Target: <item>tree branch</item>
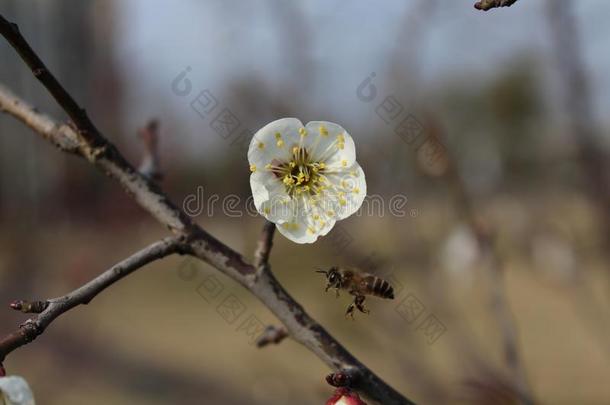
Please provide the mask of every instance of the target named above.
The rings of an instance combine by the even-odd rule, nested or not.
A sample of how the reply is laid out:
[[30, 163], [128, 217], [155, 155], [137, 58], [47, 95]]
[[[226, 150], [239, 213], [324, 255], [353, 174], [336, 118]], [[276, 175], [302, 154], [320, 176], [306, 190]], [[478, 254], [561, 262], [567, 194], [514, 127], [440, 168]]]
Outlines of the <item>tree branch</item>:
[[273, 239], [276, 228], [275, 224], [271, 222], [266, 221], [263, 227], [259, 240], [257, 248], [255, 252], [255, 257], [254, 264], [257, 269], [259, 269], [263, 266], [267, 266], [268, 264], [269, 258], [273, 244]]
[[288, 335], [287, 331], [283, 326], [278, 327], [273, 325], [268, 325], [257, 341], [256, 344], [258, 348], [262, 348], [270, 344], [278, 344], [282, 342]]
[[505, 7], [509, 7], [513, 5], [518, 0], [482, 0], [475, 3], [474, 7], [479, 10], [487, 11], [494, 8]]
[[5, 360], [6, 355], [18, 348], [31, 342], [45, 331], [48, 326], [59, 316], [77, 306], [87, 304], [102, 291], [133, 272], [151, 262], [182, 251], [182, 242], [174, 236], [152, 244], [112, 267], [82, 286], [68, 294], [58, 298], [30, 303], [23, 301], [15, 302], [10, 306], [14, 309], [28, 312], [39, 313], [36, 317], [31, 318], [21, 325], [18, 330], [10, 334], [0, 341], [0, 363]]
[[[268, 266], [262, 266], [263, 271], [257, 274], [257, 268], [246, 262], [241, 255], [215, 238], [197, 225], [164, 194], [159, 187], [141, 175], [95, 127], [85, 114], [48, 70], [23, 38], [15, 25], [10, 23], [0, 15], [0, 32], [13, 46], [32, 70], [34, 74], [54, 97], [71, 118], [75, 128], [68, 126], [59, 126], [46, 117], [29, 108], [14, 108], [15, 103], [28, 105], [0, 87], [0, 108], [20, 120], [56, 145], [72, 144], [76, 141], [78, 154], [86, 158], [104, 173], [118, 181], [141, 207], [176, 234], [184, 237], [184, 243], [188, 245], [188, 253], [198, 257], [244, 286], [272, 311], [283, 323], [293, 339], [301, 343], [334, 370], [354, 370], [359, 376], [357, 389], [372, 400], [386, 404], [413, 404], [376, 375], [350, 353], [321, 326], [306, 313], [299, 303], [294, 300], [274, 277]], [[6, 345], [25, 340], [19, 332], [17, 338], [9, 337]], [[37, 336], [36, 332], [29, 332], [26, 336]], [[32, 327], [25, 325], [20, 332]]]

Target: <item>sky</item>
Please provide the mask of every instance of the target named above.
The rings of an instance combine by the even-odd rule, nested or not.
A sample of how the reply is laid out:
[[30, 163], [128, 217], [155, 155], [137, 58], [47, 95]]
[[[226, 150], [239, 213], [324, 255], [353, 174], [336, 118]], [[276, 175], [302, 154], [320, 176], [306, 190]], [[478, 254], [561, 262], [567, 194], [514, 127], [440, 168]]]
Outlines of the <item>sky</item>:
[[[286, 7], [282, 0], [255, 0], [244, 2], [232, 0], [185, 1], [153, 0], [130, 0], [117, 3], [121, 17], [120, 41], [117, 56], [129, 79], [133, 126], [143, 122], [161, 105], [172, 111], [193, 130], [201, 126], [200, 119], [190, 108], [188, 102], [172, 93], [171, 81], [187, 67], [191, 69], [188, 76], [196, 90], [208, 89], [219, 96], [232, 81], [248, 77], [257, 77], [272, 90], [287, 85], [294, 87], [297, 97], [302, 97], [325, 111], [332, 111], [332, 116], [348, 120], [370, 116], [372, 110], [356, 100], [355, 89], [369, 73], [376, 72], [381, 79], [387, 72], [388, 57], [401, 43], [398, 38], [409, 29], [414, 20], [405, 16], [419, 15], [415, 23], [425, 24], [417, 63], [420, 67], [420, 86], [429, 89], [439, 88], [451, 81], [478, 80], [488, 78], [521, 55], [532, 55], [547, 61], [554, 61], [546, 16], [546, 0], [521, 0], [512, 7], [483, 12], [473, 9], [473, 0], [439, 0], [435, 10], [427, 16], [413, 13], [420, 1], [390, 0], [377, 4], [363, 0], [315, 0], [295, 2], [293, 7]], [[602, 0], [574, 0], [574, 9], [578, 20], [585, 58], [597, 109], [594, 113], [608, 126], [607, 112], [610, 105], [610, 36], [610, 2]], [[286, 39], [287, 29], [306, 33], [303, 41]], [[299, 68], [304, 63], [313, 68], [313, 76], [303, 75]], [[543, 79], [553, 83], [555, 71], [545, 70]]]

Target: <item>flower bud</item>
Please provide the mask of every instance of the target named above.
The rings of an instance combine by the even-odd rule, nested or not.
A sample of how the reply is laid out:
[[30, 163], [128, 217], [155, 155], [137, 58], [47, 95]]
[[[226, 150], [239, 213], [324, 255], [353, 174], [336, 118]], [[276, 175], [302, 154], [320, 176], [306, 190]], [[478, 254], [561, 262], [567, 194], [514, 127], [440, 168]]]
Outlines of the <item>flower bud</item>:
[[326, 403], [326, 405], [368, 405], [363, 401], [361, 400], [357, 393], [347, 388], [337, 388], [334, 393], [334, 394]]

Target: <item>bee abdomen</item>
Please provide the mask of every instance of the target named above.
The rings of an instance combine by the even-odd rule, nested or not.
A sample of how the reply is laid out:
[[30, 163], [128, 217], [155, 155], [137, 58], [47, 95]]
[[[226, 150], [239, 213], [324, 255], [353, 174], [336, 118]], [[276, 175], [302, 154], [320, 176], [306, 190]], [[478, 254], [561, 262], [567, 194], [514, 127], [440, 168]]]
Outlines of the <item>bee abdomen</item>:
[[375, 279], [372, 291], [372, 294], [379, 297], [387, 299], [394, 299], [394, 292], [393, 288], [387, 281], [377, 277]]

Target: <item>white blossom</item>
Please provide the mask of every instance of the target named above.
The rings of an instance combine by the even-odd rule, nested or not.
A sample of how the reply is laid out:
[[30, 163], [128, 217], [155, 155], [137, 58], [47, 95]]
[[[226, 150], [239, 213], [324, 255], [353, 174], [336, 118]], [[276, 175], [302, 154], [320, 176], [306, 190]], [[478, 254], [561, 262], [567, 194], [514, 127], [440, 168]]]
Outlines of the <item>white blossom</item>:
[[16, 376], [0, 377], [0, 405], [35, 405], [34, 397], [26, 380], [21, 377]]
[[314, 243], [319, 236], [326, 235], [338, 220], [345, 219], [359, 209], [366, 195], [366, 185], [364, 172], [356, 160], [355, 145], [347, 131], [337, 124], [323, 121], [311, 121], [304, 126], [297, 118], [283, 118], [267, 124], [254, 135], [250, 143], [248, 154], [251, 173], [250, 182], [255, 205], [258, 211], [266, 218], [277, 225], [279, 232], [296, 243]]

